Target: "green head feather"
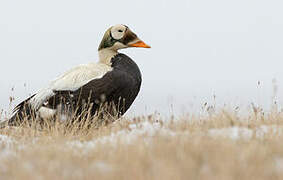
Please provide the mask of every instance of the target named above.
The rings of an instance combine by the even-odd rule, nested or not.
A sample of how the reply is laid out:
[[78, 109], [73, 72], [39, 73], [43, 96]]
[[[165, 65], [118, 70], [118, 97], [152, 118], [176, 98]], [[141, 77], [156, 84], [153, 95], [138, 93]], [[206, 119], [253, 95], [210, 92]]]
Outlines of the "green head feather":
[[112, 47], [115, 43], [116, 42], [118, 41], [114, 39], [111, 37], [111, 28], [113, 27], [110, 28], [106, 31], [100, 44], [98, 50], [104, 49], [105, 48]]

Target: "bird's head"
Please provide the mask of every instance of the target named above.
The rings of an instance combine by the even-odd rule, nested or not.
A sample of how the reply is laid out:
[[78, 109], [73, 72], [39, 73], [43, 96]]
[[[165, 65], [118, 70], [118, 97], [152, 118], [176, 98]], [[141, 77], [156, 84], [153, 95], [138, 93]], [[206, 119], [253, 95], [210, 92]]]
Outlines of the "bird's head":
[[136, 34], [131, 31], [127, 26], [119, 24], [111, 27], [106, 31], [100, 44], [98, 50], [108, 49], [116, 51], [120, 49], [128, 48], [131, 47], [135, 47], [150, 48], [150, 46], [145, 43], [140, 39], [138, 38]]

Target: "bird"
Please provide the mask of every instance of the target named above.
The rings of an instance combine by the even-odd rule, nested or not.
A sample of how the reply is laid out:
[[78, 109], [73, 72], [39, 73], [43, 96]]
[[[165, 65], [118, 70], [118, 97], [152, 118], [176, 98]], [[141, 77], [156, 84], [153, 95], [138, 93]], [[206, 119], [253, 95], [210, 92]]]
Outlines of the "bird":
[[52, 81], [45, 87], [41, 89], [36, 93], [17, 105], [14, 109], [11, 118], [1, 123], [10, 126], [15, 126], [21, 124], [25, 118], [33, 116], [41, 118], [48, 118], [53, 117], [57, 114], [63, 112], [62, 109], [67, 110], [67, 112], [74, 111], [78, 114], [82, 113], [86, 107], [90, 109], [90, 113], [93, 117], [100, 108], [102, 104], [106, 104], [111, 107], [110, 109], [115, 108], [115, 111], [120, 118], [130, 107], [136, 98], [141, 88], [142, 78], [141, 71], [135, 62], [128, 56], [118, 51], [122, 49], [134, 47], [147, 48], [152, 48], [143, 41], [127, 26], [122, 24], [118, 24], [110, 27], [105, 33], [98, 48], [98, 54], [99, 58], [98, 62], [93, 62], [86, 64], [79, 65], [67, 71], [63, 74]]

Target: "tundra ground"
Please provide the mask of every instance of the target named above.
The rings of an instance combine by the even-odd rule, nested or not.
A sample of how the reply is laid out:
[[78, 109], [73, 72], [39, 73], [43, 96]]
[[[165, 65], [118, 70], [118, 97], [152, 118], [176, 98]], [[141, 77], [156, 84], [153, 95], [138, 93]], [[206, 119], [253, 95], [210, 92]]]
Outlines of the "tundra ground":
[[283, 179], [283, 112], [275, 110], [263, 113], [261, 110], [253, 108], [251, 112], [241, 116], [237, 111], [220, 110], [200, 115], [194, 115], [188, 114], [177, 117], [163, 118], [157, 114], [132, 118], [121, 118], [115, 122], [99, 128], [85, 128], [67, 130], [59, 123], [47, 128], [39, 129], [22, 127], [1, 129], [0, 134], [0, 179], [142, 179], [207, 179], [211, 180], [254, 179]]

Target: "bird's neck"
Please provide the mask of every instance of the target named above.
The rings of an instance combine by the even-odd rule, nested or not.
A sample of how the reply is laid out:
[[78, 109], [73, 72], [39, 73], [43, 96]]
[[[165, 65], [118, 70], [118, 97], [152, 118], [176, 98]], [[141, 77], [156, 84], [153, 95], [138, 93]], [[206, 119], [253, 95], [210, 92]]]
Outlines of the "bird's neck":
[[114, 56], [118, 54], [118, 51], [116, 50], [111, 49], [107, 48], [103, 49], [102, 49], [98, 51], [99, 55], [99, 62], [111, 66], [111, 60]]

